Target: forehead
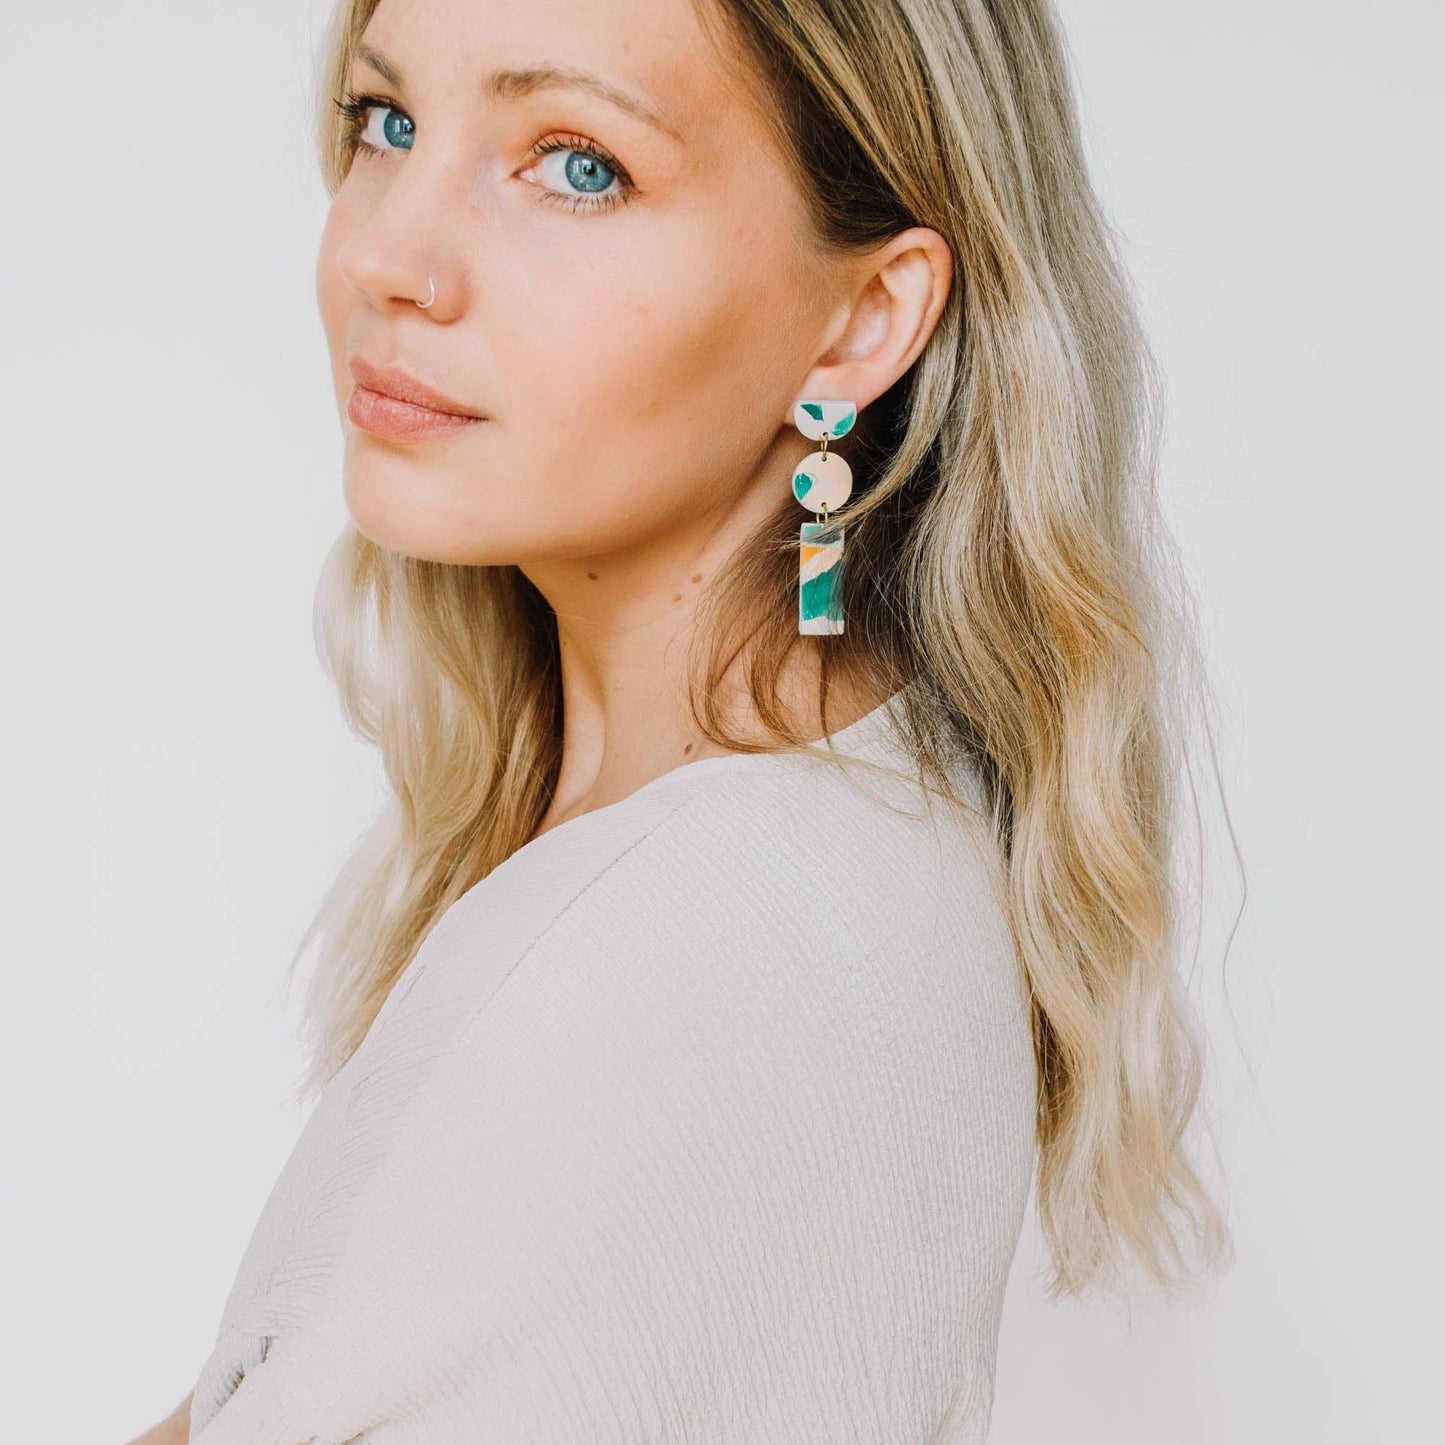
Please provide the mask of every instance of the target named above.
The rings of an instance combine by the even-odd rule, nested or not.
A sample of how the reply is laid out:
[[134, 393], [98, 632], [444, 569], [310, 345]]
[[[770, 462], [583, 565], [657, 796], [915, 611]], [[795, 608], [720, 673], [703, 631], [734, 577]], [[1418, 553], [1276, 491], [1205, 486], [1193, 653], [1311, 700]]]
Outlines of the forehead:
[[392, 61], [404, 87], [441, 86], [457, 93], [473, 92], [479, 102], [503, 101], [525, 89], [506, 84], [488, 87], [489, 76], [553, 70], [594, 77], [606, 86], [642, 102], [679, 141], [716, 129], [718, 120], [730, 117], [746, 125], [760, 126], [759, 99], [754, 80], [711, 0], [380, 0], [364, 30], [363, 45]]

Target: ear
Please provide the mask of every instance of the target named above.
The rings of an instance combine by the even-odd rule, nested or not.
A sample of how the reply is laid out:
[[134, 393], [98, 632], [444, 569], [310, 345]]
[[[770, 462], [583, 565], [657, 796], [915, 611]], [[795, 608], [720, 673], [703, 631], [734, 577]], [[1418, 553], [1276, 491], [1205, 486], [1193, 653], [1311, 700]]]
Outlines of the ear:
[[[795, 400], [809, 399], [854, 401], [860, 410], [885, 392], [920, 356], [946, 304], [953, 277], [952, 254], [943, 236], [931, 228], [913, 227], [896, 234], [855, 264], [844, 263], [844, 296], [833, 316], [826, 347], [805, 378]], [[792, 401], [784, 424], [792, 426]]]

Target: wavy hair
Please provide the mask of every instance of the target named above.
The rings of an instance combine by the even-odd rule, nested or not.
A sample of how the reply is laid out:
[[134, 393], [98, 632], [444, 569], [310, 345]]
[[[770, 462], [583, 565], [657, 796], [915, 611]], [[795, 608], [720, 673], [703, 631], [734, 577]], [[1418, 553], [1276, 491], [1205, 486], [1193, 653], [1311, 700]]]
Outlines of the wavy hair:
[[[688, 660], [692, 710], [703, 735], [732, 750], [757, 750], [729, 733], [711, 698], [743, 647], [752, 702], [782, 751], [803, 745], [776, 702], [787, 657], [800, 642], [822, 648], [821, 710], [831, 668], [905, 685], [906, 725], [920, 768], [946, 789], [951, 751], [962, 746], [981, 766], [1019, 960], [1029, 987], [1039, 1084], [1037, 1214], [1051, 1257], [1050, 1296], [1119, 1283], [1130, 1261], [1167, 1290], [1189, 1277], [1193, 1247], [1212, 1265], [1230, 1244], [1223, 1214], [1191, 1160], [1186, 1134], [1202, 1092], [1204, 1041], [1175, 965], [1182, 899], [1173, 868], [1191, 725], [1206, 713], [1193, 604], [1155, 495], [1160, 382], [1119, 252], [1087, 177], [1062, 36], [1048, 0], [727, 0], [700, 7], [724, 58], [757, 84], [823, 246], [857, 253], [914, 224], [940, 231], [954, 254], [954, 287], [925, 351], [855, 427], [854, 499], [830, 519], [849, 530], [847, 633], [800, 640], [789, 608], [758, 603], [794, 595], [797, 535], [792, 495], [709, 588]], [[545, 812], [560, 760], [561, 692], [555, 621], [544, 599], [516, 567], [442, 564], [385, 551], [349, 525], [326, 558], [316, 597], [317, 643], [352, 729], [380, 750], [391, 796], [344, 863], [293, 957], [320, 943], [301, 1018], [310, 1046], [303, 1092], [317, 1091], [357, 1048], [391, 987], [445, 909], [531, 837]], [[342, 0], [332, 17], [317, 117], [322, 171], [333, 195], [352, 160], [337, 107], [374, 0]]]

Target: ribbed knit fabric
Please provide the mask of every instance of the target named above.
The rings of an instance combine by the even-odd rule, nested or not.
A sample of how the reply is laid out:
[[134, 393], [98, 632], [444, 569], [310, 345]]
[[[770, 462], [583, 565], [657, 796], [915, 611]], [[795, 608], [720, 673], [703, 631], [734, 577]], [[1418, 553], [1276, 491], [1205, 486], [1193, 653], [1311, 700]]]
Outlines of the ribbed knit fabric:
[[[191, 1403], [191, 1445], [975, 1445], [987, 1437], [1001, 1303], [1033, 1176], [1035, 1088], [1027, 997], [997, 893], [997, 851], [983, 818], [924, 793], [917, 779], [846, 773], [815, 758], [742, 755], [691, 762], [533, 839], [446, 910], [390, 993], [364, 1042], [318, 1099], [252, 1233]], [[889, 701], [832, 738], [837, 751], [908, 768]], [[982, 807], [979, 777], [966, 762], [959, 781]]]

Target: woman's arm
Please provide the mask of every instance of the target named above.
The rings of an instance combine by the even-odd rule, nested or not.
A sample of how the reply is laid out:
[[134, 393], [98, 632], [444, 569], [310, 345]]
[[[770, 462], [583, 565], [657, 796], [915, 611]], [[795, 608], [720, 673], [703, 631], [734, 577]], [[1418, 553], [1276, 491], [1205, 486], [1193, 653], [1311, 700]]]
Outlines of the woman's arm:
[[170, 1415], [127, 1444], [129, 1445], [187, 1445], [189, 1434], [189, 1423], [192, 1392], [187, 1395]]

